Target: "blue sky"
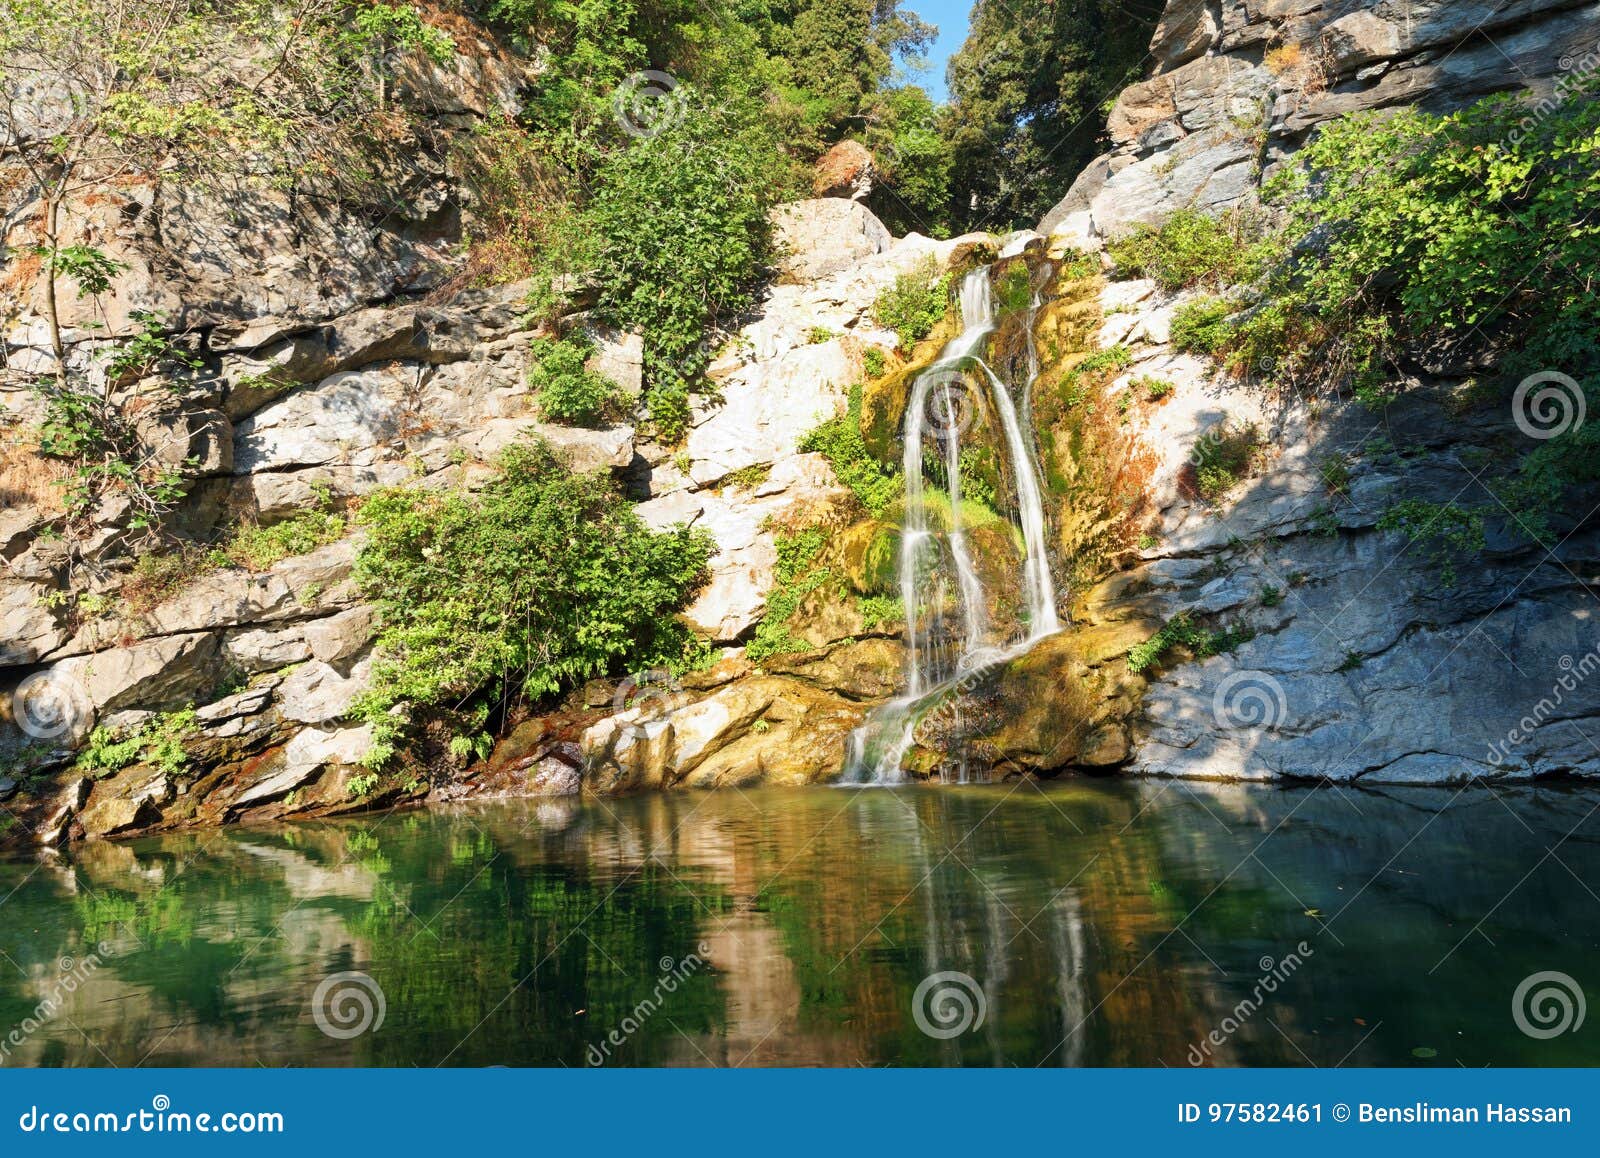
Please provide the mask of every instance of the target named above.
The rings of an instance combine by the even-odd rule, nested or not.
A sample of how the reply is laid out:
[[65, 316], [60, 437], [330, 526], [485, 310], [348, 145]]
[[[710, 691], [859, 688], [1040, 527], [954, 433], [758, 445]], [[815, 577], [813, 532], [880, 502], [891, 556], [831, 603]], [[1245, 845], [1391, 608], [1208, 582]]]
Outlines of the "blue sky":
[[939, 39], [929, 52], [927, 68], [910, 79], [924, 87], [935, 101], [946, 100], [945, 69], [947, 59], [959, 49], [966, 36], [969, 16], [973, 0], [911, 0], [906, 6], [927, 21], [939, 26]]

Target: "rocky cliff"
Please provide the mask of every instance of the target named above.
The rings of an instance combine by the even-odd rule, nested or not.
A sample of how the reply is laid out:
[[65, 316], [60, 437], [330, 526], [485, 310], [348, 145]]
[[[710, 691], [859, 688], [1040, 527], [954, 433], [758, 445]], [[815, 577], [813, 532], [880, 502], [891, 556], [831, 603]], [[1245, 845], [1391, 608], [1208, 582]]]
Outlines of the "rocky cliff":
[[[1100, 344], [1130, 348], [1134, 364], [1105, 389], [1107, 402], [1134, 394], [1151, 378], [1173, 386], [1158, 402], [1135, 401], [1126, 424], [1106, 441], [1112, 452], [1154, 460], [1139, 565], [1077, 593], [1078, 622], [1102, 631], [1144, 619], [1135, 636], [1184, 616], [1253, 637], [1230, 654], [1162, 670], [1130, 721], [1136, 738], [1130, 770], [1163, 775], [1455, 783], [1478, 777], [1597, 773], [1600, 761], [1590, 721], [1600, 710], [1592, 620], [1596, 546], [1589, 495], [1571, 496], [1554, 550], [1529, 545], [1487, 481], [1488, 467], [1533, 446], [1508, 407], [1475, 406], [1470, 388], [1482, 365], [1446, 358], [1410, 384], [1403, 403], [1379, 413], [1340, 398], [1301, 399], [1217, 373], [1206, 363], [1171, 350], [1169, 325], [1184, 296], [1163, 295], [1150, 281], [1108, 285]], [[1087, 247], [1188, 206], [1215, 211], [1252, 204], [1261, 187], [1323, 121], [1357, 111], [1416, 105], [1443, 110], [1496, 91], [1531, 91], [1535, 102], [1565, 99], [1600, 67], [1600, 5], [1552, 0], [1506, 3], [1269, 0], [1250, 3], [1170, 2], [1152, 42], [1153, 75], [1120, 94], [1109, 120], [1112, 150], [1082, 175], [1040, 229]], [[1401, 497], [1492, 507], [1488, 548], [1455, 583], [1443, 581], [1440, 564], [1401, 535], [1373, 529], [1381, 513]], [[1194, 494], [1196, 450], [1246, 428], [1259, 432], [1262, 448], [1247, 479], [1213, 502]]]
[[[1554, 552], [1503, 539], [1448, 588], [1429, 559], [1374, 525], [1391, 496], [1459, 497], [1519, 434], [1510, 417], [1462, 404], [1472, 367], [1443, 365], [1384, 416], [1338, 400], [1293, 399], [1226, 376], [1169, 344], [1176, 298], [1147, 282], [1105, 282], [1079, 252], [1179, 208], [1242, 205], [1320, 122], [1362, 108], [1455, 103], [1501, 88], [1550, 90], [1600, 43], [1600, 4], [1174, 0], [1155, 34], [1151, 77], [1121, 94], [1110, 117], [1111, 152], [1084, 173], [1035, 236], [895, 239], [851, 194], [791, 204], [774, 214], [785, 258], [757, 309], [723, 345], [682, 447], [657, 446], [626, 424], [588, 431], [546, 422], [529, 392], [524, 286], [460, 289], [455, 248], [470, 195], [449, 167], [448, 137], [518, 102], [526, 67], [486, 42], [447, 68], [418, 63], [407, 91], [438, 131], [435, 142], [395, 161], [395, 202], [379, 214], [141, 182], [84, 196], [66, 206], [66, 237], [102, 248], [121, 264], [106, 293], [61, 304], [67, 357], [134, 417], [144, 451], [185, 476], [171, 528], [194, 549], [147, 562], [136, 548], [137, 510], [108, 500], [64, 543], [58, 464], [38, 453], [39, 407], [25, 380], [52, 368], [38, 265], [14, 257], [0, 276], [5, 356], [0, 506], [0, 684], [10, 711], [0, 735], [0, 800], [40, 842], [466, 795], [812, 781], [838, 774], [848, 733], [901, 681], [900, 623], [870, 602], [892, 590], [891, 527], [862, 510], [822, 455], [801, 450], [806, 433], [849, 412], [851, 386], [863, 384], [865, 442], [890, 463], [907, 383], [950, 330], [909, 351], [872, 320], [872, 302], [903, 273], [1021, 262], [1046, 298], [1032, 317], [1046, 399], [1086, 384], [1094, 404], [1071, 411], [1045, 403], [1036, 416], [1067, 629], [968, 695], [963, 727], [918, 735], [924, 771], [962, 747], [1011, 772], [1105, 769], [1187, 776], [1426, 782], [1600, 771], [1585, 721], [1600, 711], [1591, 611], [1600, 543], [1575, 509]], [[497, 450], [530, 434], [550, 440], [580, 469], [612, 470], [650, 526], [701, 526], [716, 539], [710, 575], [687, 616], [722, 655], [710, 670], [675, 680], [648, 674], [578, 689], [554, 714], [522, 721], [487, 760], [434, 779], [371, 778], [357, 764], [371, 738], [347, 713], [370, 679], [375, 623], [350, 579], [360, 540], [351, 512], [382, 486], [476, 487]], [[180, 391], [108, 376], [100, 350], [138, 317], [157, 310], [191, 355]], [[73, 764], [92, 731], [154, 730], [186, 711], [181, 762], [142, 761], [98, 779]], [[1223, 495], [1196, 491], [1196, 449], [1254, 431], [1246, 475]], [[638, 396], [639, 338], [599, 329], [580, 313], [558, 323], [591, 330], [597, 368]], [[38, 238], [38, 209], [21, 181], [0, 179], [7, 250], [24, 255]], [[313, 533], [265, 560], [225, 549], [242, 528], [272, 528], [311, 515]], [[1175, 623], [1228, 642], [1223, 655], [1178, 646], [1159, 663], [1129, 663], [1129, 654]], [[780, 575], [780, 537], [803, 528], [826, 531], [803, 591]], [[781, 588], [791, 646], [755, 662], [744, 649]]]

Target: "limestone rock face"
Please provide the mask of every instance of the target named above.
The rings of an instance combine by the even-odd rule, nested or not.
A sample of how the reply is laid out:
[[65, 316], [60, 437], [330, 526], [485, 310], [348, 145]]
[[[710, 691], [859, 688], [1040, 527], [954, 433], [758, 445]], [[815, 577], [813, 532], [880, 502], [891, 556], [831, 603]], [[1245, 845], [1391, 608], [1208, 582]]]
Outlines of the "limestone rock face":
[[700, 700], [678, 690], [607, 718], [583, 733], [584, 785], [595, 792], [618, 792], [677, 787], [719, 787], [758, 783], [793, 785], [827, 780], [842, 772], [846, 735], [865, 718], [861, 707], [799, 682], [774, 676], [741, 679]]
[[779, 207], [773, 214], [777, 245], [782, 255], [781, 268], [786, 277], [798, 282], [812, 281], [845, 269], [863, 258], [886, 252], [893, 240], [887, 228], [864, 206], [854, 201], [829, 196]]
[[1113, 150], [1083, 174], [1039, 227], [1090, 248], [1135, 224], [1157, 221], [1181, 207], [1226, 208], [1252, 195], [1318, 124], [1347, 113], [1417, 104], [1443, 110], [1513, 86], [1548, 95], [1565, 67], [1600, 45], [1600, 5], [1573, 0], [1413, 0], [1401, 5], [1382, 0], [1221, 0], [1169, 0], [1151, 41], [1152, 74], [1120, 93], [1107, 119]]
[[[965, 718], [996, 721], [980, 738], [1023, 767], [1044, 767], [1043, 752], [1078, 767], [1118, 766], [1139, 774], [1226, 779], [1301, 779], [1363, 783], [1452, 784], [1481, 779], [1600, 774], [1600, 755], [1583, 737], [1600, 713], [1600, 669], [1585, 578], [1600, 555], [1600, 531], [1564, 524], [1553, 556], [1509, 528], [1490, 527], [1487, 552], [1458, 559], [1459, 576], [1445, 583], [1439, 562], [1400, 534], [1377, 531], [1378, 516], [1400, 497], [1449, 502], [1462, 491], [1465, 461], [1500, 453], [1514, 428], [1510, 412], [1455, 413], [1450, 382], [1416, 383], [1386, 414], [1381, 438], [1364, 408], [1269, 395], [1167, 345], [1170, 314], [1184, 302], [1145, 282], [1114, 282], [1100, 290], [1100, 346], [1125, 345], [1133, 365], [1106, 386], [1096, 409], [1124, 414], [1094, 445], [1093, 457], [1137, 464], [1143, 504], [1113, 573], [1075, 593], [1071, 628], [1012, 666], [998, 686], [977, 695]], [[1195, 450], [1226, 431], [1256, 430], [1260, 448], [1235, 485], [1208, 500], [1195, 491]], [[1179, 616], [1238, 641], [1222, 654], [1204, 657], [1178, 646], [1136, 677], [1125, 656]], [[1062, 537], [1100, 516], [1072, 496], [1056, 515]], [[1149, 380], [1167, 386], [1157, 400], [1142, 397]], [[1565, 517], [1574, 521], [1595, 499], [1585, 498]]]

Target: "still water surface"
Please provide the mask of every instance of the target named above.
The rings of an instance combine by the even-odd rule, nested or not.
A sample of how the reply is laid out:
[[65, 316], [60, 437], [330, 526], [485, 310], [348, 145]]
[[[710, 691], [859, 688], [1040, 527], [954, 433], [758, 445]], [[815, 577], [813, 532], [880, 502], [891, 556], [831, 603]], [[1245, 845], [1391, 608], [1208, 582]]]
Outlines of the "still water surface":
[[[68, 861], [0, 861], [0, 1035], [24, 1027], [0, 1065], [853, 1065], [1134, 1065], [1243, 1064], [1567, 1065], [1600, 1063], [1593, 1027], [1541, 1041], [1517, 1028], [1511, 996], [1528, 974], [1557, 970], [1600, 994], [1600, 788], [1364, 791], [1078, 781], [1042, 786], [719, 792], [591, 801], [515, 801], [274, 828], [220, 830], [82, 847]], [[382, 1026], [346, 1040], [322, 1032], [313, 1006], [319, 982], [341, 972], [364, 972], [383, 993]], [[962, 1006], [959, 979], [918, 988], [934, 973], [971, 977]]]

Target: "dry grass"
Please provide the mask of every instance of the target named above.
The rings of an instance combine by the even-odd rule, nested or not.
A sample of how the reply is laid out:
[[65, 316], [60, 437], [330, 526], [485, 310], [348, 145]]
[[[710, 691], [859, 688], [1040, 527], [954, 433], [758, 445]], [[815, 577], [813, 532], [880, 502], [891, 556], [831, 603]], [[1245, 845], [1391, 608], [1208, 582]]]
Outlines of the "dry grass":
[[65, 512], [64, 491], [60, 483], [69, 473], [63, 463], [39, 455], [37, 441], [30, 436], [14, 431], [2, 431], [0, 435], [0, 509], [30, 508], [38, 512], [40, 519], [56, 517]]

